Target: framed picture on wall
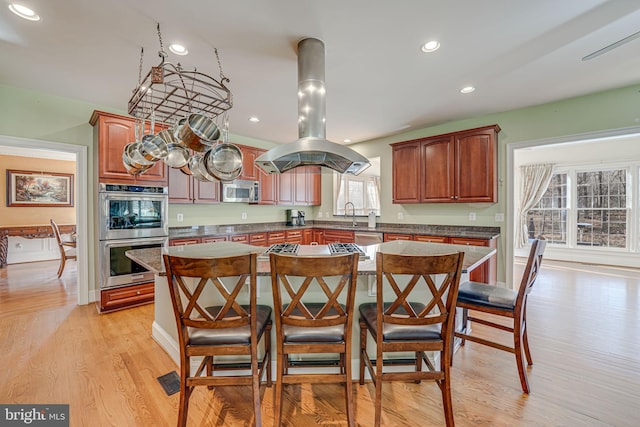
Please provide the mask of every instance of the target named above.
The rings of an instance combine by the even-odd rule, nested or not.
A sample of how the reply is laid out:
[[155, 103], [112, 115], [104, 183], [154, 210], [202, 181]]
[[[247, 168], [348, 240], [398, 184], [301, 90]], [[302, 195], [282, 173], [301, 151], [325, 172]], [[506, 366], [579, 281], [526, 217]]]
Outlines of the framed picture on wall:
[[7, 207], [74, 207], [74, 187], [73, 174], [30, 171], [14, 170], [7, 170]]

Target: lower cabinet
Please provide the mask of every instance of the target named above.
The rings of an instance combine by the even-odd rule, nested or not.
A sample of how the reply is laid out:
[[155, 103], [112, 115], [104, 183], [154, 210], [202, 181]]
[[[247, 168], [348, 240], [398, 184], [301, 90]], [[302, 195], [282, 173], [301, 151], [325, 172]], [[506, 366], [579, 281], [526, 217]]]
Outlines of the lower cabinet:
[[268, 245], [283, 243], [285, 243], [286, 237], [285, 232], [283, 231], [278, 231], [276, 232], [269, 232], [268, 235]]
[[244, 243], [249, 243], [249, 235], [247, 234], [235, 234], [237, 235], [233, 235], [229, 236], [229, 241], [233, 242]]
[[383, 237], [383, 241], [385, 242], [397, 240], [413, 240], [411, 234], [393, 233], [384, 233]]
[[229, 241], [229, 237], [227, 236], [208, 236], [210, 237], [205, 237], [201, 238], [201, 243], [224, 242]]
[[268, 233], [264, 232], [265, 233], [253, 233], [249, 235], [249, 244], [256, 246], [268, 246]]
[[[491, 258], [475, 269], [470, 274], [470, 280], [472, 281], [494, 285], [497, 283], [497, 256], [495, 253]], [[451, 237], [449, 243], [454, 244], [490, 247], [496, 249], [497, 247], [497, 239], [485, 240], [487, 239], [460, 238], [458, 237]]]
[[318, 244], [325, 244], [324, 241], [324, 230], [318, 229], [312, 229], [312, 242], [314, 242]]
[[122, 309], [149, 303], [154, 302], [154, 283], [152, 282], [142, 284], [104, 290], [101, 290], [100, 299], [100, 312], [105, 312]]
[[304, 240], [303, 239], [303, 235], [302, 230], [287, 230], [285, 239], [286, 243], [299, 244], [303, 244]]
[[323, 234], [324, 240], [324, 244], [337, 243], [355, 243], [355, 233], [352, 231], [336, 230], [332, 230], [326, 229]]
[[170, 238], [169, 245], [170, 246], [180, 246], [203, 243], [202, 242], [201, 238], [195, 237], [193, 238], [171, 239]]
[[419, 235], [414, 235], [413, 238], [414, 241], [428, 242], [437, 243], [450, 243], [450, 238], [445, 236], [441, 236]]

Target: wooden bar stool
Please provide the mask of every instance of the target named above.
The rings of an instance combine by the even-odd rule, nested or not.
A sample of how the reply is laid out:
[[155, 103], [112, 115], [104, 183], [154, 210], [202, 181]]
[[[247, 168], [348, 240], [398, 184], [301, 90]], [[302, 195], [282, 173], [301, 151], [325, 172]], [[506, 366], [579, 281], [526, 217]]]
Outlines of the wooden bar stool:
[[[253, 425], [261, 426], [260, 393], [260, 381], [266, 371], [267, 386], [271, 386], [271, 307], [256, 304], [256, 254], [204, 259], [186, 258], [163, 255], [178, 332], [178, 343], [180, 351], [180, 399], [178, 419], [178, 427], [186, 426], [189, 398], [195, 386], [209, 386], [250, 385], [254, 412]], [[216, 363], [216, 356], [250, 355], [249, 367], [232, 362]], [[250, 369], [250, 374], [229, 375], [214, 375], [217, 370]], [[240, 304], [238, 299], [249, 278], [249, 304]], [[204, 357], [195, 373], [191, 374], [191, 357]], [[258, 358], [258, 345], [261, 339], [264, 343], [264, 356]], [[220, 305], [208, 305], [211, 299], [217, 299]]]
[[[360, 384], [364, 384], [365, 365], [375, 385], [375, 426], [381, 425], [382, 382], [434, 380], [441, 390], [447, 427], [454, 425], [450, 380], [450, 355], [455, 313], [455, 305], [461, 273], [464, 253], [435, 256], [419, 256], [378, 253], [376, 255], [376, 302], [359, 305], [360, 319]], [[383, 359], [383, 353], [413, 352], [416, 356], [407, 360], [397, 359]], [[392, 361], [394, 366], [411, 365], [413, 370], [386, 372], [384, 366]], [[370, 358], [367, 349], [367, 338], [370, 333], [376, 346], [375, 358]], [[425, 352], [439, 353], [439, 363], [433, 363]], [[385, 298], [385, 288], [391, 290], [389, 299]], [[424, 362], [428, 370], [421, 369]], [[421, 290], [420, 296], [414, 293]]]
[[[351, 357], [353, 312], [357, 275], [358, 254], [315, 257], [300, 257], [275, 254], [271, 253], [270, 258], [276, 330], [277, 354], [277, 372], [274, 397], [274, 426], [281, 426], [283, 384], [318, 383], [344, 383], [347, 425], [355, 426], [353, 405]], [[337, 368], [329, 366], [334, 372], [307, 374], [293, 372], [297, 366], [327, 368], [327, 364], [310, 362], [303, 365], [294, 364], [289, 356], [293, 354], [310, 354], [337, 353], [339, 357]]]

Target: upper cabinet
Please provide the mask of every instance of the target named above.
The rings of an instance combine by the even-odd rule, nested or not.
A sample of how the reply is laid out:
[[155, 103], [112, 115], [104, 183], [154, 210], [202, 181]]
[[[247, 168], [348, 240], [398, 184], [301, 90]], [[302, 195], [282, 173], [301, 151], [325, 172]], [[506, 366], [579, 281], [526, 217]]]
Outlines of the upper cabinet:
[[392, 144], [393, 166], [393, 203], [399, 204], [420, 203], [465, 203], [480, 202], [497, 203], [497, 135], [500, 130], [498, 124], [485, 127]]
[[[135, 122], [134, 118], [98, 111], [94, 111], [89, 122], [94, 128], [94, 139], [98, 141], [97, 156], [98, 174], [99, 182], [167, 186], [168, 167], [161, 160], [143, 174], [130, 175], [122, 162], [122, 154], [125, 146], [129, 143], [135, 141]], [[157, 124], [155, 132], [162, 130], [162, 126]]]
[[191, 176], [184, 173], [180, 169], [169, 168], [168, 174], [169, 199], [169, 203], [195, 204], [215, 204], [220, 203], [220, 181], [206, 182], [200, 181]]
[[296, 168], [282, 174], [266, 174], [255, 165], [255, 159], [267, 150], [236, 144], [240, 149], [243, 156], [243, 171], [239, 179], [259, 181], [260, 185], [260, 198], [258, 204], [267, 205], [310, 206], [321, 205], [321, 168], [317, 166], [305, 166]]

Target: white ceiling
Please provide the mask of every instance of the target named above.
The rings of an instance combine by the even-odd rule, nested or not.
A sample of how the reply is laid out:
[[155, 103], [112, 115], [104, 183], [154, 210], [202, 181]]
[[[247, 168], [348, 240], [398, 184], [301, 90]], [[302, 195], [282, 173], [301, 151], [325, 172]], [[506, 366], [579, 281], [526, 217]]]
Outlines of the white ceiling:
[[[640, 39], [636, 39], [587, 62], [580, 58], [639, 31], [640, 0], [547, 0], [525, 1], [501, 0], [401, 0], [396, 2], [377, 0], [244, 0], [232, 1], [198, 0], [181, 1], [159, 0], [15, 0], [34, 9], [43, 18], [39, 23], [20, 20], [5, 6], [0, 9], [0, 83], [95, 103], [105, 108], [126, 111], [128, 100], [138, 81], [140, 47], [145, 49], [143, 74], [159, 63], [156, 24], [160, 22], [164, 46], [178, 41], [188, 47], [190, 54], [184, 58], [169, 54], [169, 61], [219, 77], [214, 47], [218, 49], [235, 103], [230, 112], [230, 133], [276, 142], [288, 142], [297, 138], [297, 42], [309, 36], [323, 40], [326, 47], [327, 137], [339, 143], [347, 137], [356, 142], [453, 120], [539, 104], [640, 82]], [[420, 43], [437, 38], [443, 47], [428, 56], [420, 52]], [[458, 89], [471, 84], [478, 90], [465, 96]], [[262, 120], [256, 125], [247, 120], [253, 114]]]

